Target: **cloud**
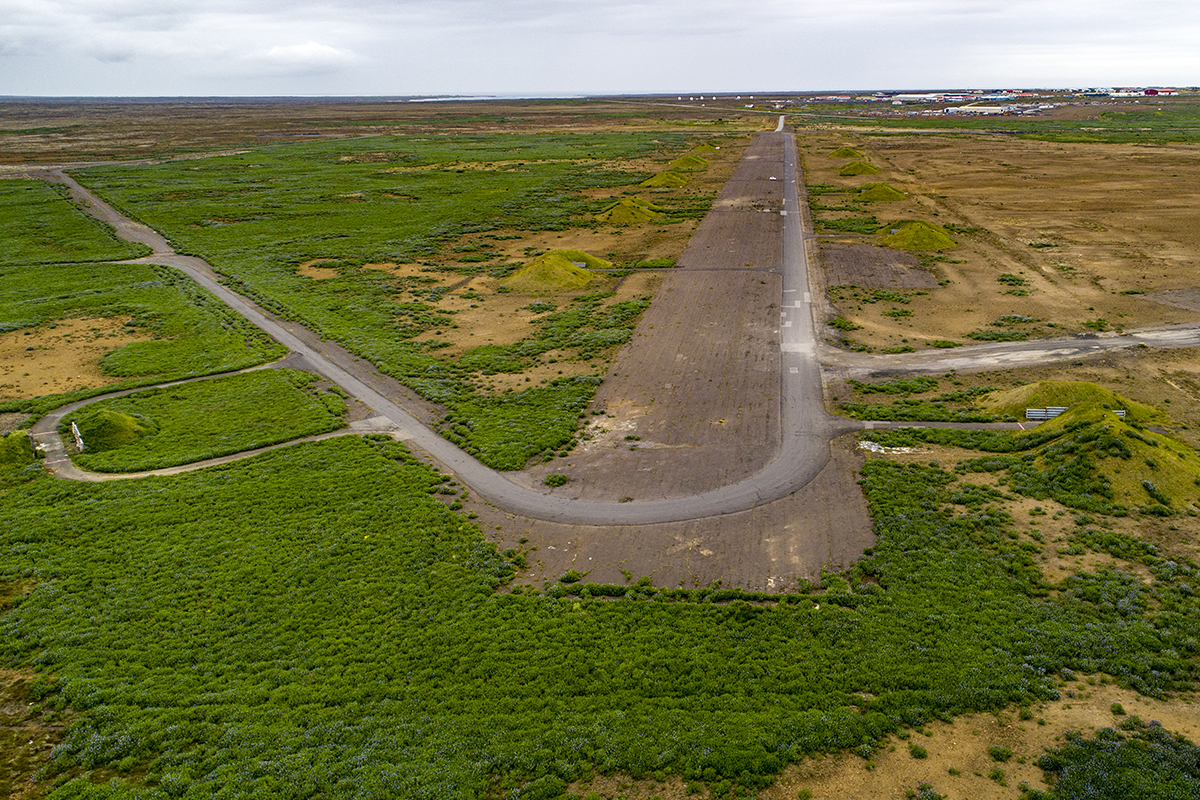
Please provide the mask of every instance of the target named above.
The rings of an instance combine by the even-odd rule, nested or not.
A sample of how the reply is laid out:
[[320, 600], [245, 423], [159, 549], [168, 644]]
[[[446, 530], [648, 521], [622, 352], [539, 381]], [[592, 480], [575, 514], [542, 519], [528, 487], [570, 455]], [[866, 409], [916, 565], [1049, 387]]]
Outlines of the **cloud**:
[[263, 66], [278, 74], [287, 74], [300, 75], [333, 71], [344, 68], [355, 61], [354, 53], [312, 41], [301, 44], [291, 45], [277, 45], [267, 49], [250, 54], [246, 59]]
[[492, 93], [507, 94], [927, 87], [966, 85], [1195, 82], [1200, 24], [1192, 0], [935, 0], [605, 0], [305, 0], [23, 0], [0, 0], [0, 94], [44, 93], [357, 94]]

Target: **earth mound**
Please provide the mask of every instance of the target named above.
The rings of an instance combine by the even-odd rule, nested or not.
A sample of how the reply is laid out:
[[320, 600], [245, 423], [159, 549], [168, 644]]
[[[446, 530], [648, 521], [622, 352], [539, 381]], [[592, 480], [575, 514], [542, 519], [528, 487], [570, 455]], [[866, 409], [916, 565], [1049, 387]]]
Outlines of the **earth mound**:
[[954, 248], [956, 244], [947, 231], [939, 226], [920, 220], [903, 220], [882, 227], [879, 232], [887, 234], [883, 240], [884, 245], [898, 249], [918, 251], [933, 251]]
[[670, 169], [653, 176], [638, 185], [642, 187], [653, 188], [676, 188], [687, 184], [689, 179], [684, 173], [674, 169]]
[[863, 161], [856, 161], [845, 165], [839, 170], [839, 175], [844, 176], [853, 176], [869, 174], [876, 174], [880, 172], [880, 169]]
[[707, 168], [709, 162], [704, 158], [699, 155], [688, 154], [675, 159], [668, 164], [672, 169], [687, 170], [702, 170]]
[[873, 202], [888, 201], [895, 201], [903, 199], [907, 195], [884, 182], [873, 182], [865, 184], [859, 188], [858, 195], [859, 199]]
[[714, 153], [719, 151], [719, 148], [709, 143], [703, 143], [692, 148], [691, 153]]
[[594, 277], [587, 268], [610, 268], [612, 263], [578, 250], [552, 250], [538, 257], [523, 267], [502, 283], [517, 291], [536, 293], [566, 291], [581, 288], [590, 282]]
[[624, 198], [610, 205], [596, 216], [597, 220], [613, 224], [631, 224], [649, 221], [658, 218], [660, 207], [640, 198]]
[[848, 147], [840, 147], [840, 148], [833, 150], [830, 155], [837, 158], [862, 158], [863, 154], [858, 151]]
[[1128, 420], [1141, 422], [1160, 419], [1161, 415], [1153, 407], [1126, 399], [1110, 389], [1085, 381], [1058, 381], [1048, 380], [1028, 384], [1000, 392], [994, 392], [981, 399], [978, 404], [987, 410], [1000, 414], [1008, 414], [1023, 420], [1025, 408], [1072, 407], [1082, 403], [1093, 403], [1101, 407], [1126, 410]]
[[[86, 449], [93, 452], [102, 452], [115, 449], [138, 439], [156, 432], [157, 427], [146, 419], [110, 409], [98, 409], [76, 421]], [[70, 436], [68, 425], [66, 437]]]

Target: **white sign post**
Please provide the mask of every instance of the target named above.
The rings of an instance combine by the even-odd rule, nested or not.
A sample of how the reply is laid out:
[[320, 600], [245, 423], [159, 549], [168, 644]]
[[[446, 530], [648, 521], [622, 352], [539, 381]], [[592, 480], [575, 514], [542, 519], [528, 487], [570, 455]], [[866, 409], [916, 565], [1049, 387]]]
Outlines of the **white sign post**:
[[71, 426], [72, 432], [78, 449], [81, 453], [85, 448], [85, 444], [76, 423], [72, 421]]

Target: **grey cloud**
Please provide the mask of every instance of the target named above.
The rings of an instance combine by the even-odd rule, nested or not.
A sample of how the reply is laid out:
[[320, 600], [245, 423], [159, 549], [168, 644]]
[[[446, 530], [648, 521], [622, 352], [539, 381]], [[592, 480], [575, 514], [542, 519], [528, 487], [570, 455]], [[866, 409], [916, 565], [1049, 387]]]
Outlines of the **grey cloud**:
[[775, 89], [871, 88], [1080, 82], [1085, 70], [1112, 76], [1094, 82], [1194, 82], [1200, 61], [1193, 43], [1200, 40], [1200, 20], [1191, 1], [1071, 0], [715, 0], [399, 0], [153, 0], [0, 0], [0, 93], [129, 93], [136, 73], [138, 90], [158, 94], [184, 85], [199, 93], [223, 94], [312, 92], [319, 75], [321, 91], [350, 94], [487, 93], [525, 94]]

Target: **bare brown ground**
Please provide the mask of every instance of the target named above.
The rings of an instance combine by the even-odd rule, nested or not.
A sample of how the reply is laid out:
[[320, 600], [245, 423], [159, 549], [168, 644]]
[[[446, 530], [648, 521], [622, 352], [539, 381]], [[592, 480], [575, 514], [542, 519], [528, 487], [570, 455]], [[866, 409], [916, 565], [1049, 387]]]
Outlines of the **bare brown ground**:
[[604, 527], [571, 526], [539, 521], [505, 513], [472, 498], [466, 508], [479, 514], [480, 525], [500, 547], [537, 548], [527, 555], [529, 568], [516, 578], [517, 584], [532, 584], [540, 588], [573, 568], [587, 574], [586, 581], [624, 584], [623, 569], [635, 578], [649, 575], [657, 586], [706, 586], [719, 579], [723, 586], [769, 591], [788, 591], [819, 575], [821, 568], [840, 569], [852, 563], [875, 541], [863, 497], [856, 481], [862, 459], [848, 439], [833, 443], [831, 461], [815, 480], [788, 498], [745, 512], [696, 521], [646, 526]]
[[341, 272], [336, 268], [319, 266], [322, 264], [332, 263], [332, 259], [310, 259], [298, 265], [297, 270], [297, 274], [317, 280], [332, 278], [338, 276]]
[[102, 374], [98, 365], [100, 359], [108, 352], [133, 342], [149, 340], [145, 333], [124, 326], [125, 318], [72, 319], [30, 329], [14, 331], [0, 336], [0, 399], [26, 398], [106, 385], [121, 379]]
[[910, 253], [888, 248], [845, 242], [823, 241], [820, 246], [819, 263], [823, 266], [829, 286], [855, 286], [867, 288], [912, 289], [931, 289], [937, 287], [937, 279], [928, 271], [920, 268], [918, 260]]
[[[875, 347], [894, 345], [903, 337], [918, 345], [925, 339], [962, 339], [971, 330], [987, 330], [1002, 315], [1023, 314], [1034, 318], [1033, 335], [1050, 336], [1085, 330], [1084, 322], [1104, 319], [1112, 327], [1130, 328], [1200, 320], [1200, 311], [1167, 295], [1149, 296], [1122, 292], [1178, 292], [1192, 289], [1200, 259], [1200, 229], [1193, 220], [1200, 197], [1200, 147], [1193, 145], [1136, 146], [1050, 143], [999, 136], [962, 136], [951, 138], [935, 135], [872, 137], [815, 133], [804, 139], [808, 182], [855, 187], [867, 181], [885, 181], [910, 194], [904, 201], [866, 205], [882, 222], [913, 217], [980, 230], [954, 234], [959, 244], [934, 265], [935, 276], [949, 283], [908, 304], [914, 316], [896, 319], [881, 315], [889, 306], [843, 303], [836, 311], [865, 328], [853, 336]], [[884, 172], [861, 178], [843, 178], [836, 174], [843, 161], [827, 154], [844, 143], [855, 147]], [[1005, 272], [1027, 281], [1023, 288], [999, 283], [997, 279]], [[825, 220], [848, 215], [845, 211], [819, 211]]]

